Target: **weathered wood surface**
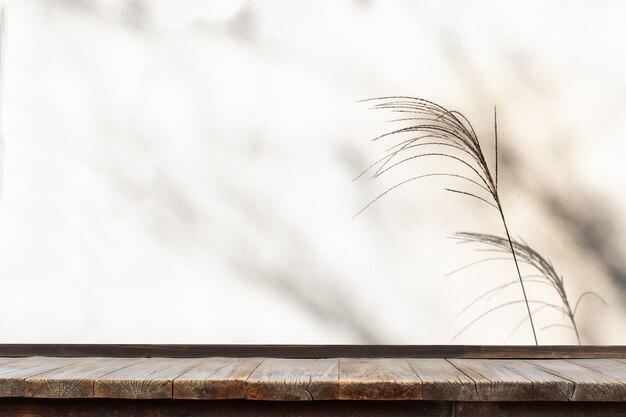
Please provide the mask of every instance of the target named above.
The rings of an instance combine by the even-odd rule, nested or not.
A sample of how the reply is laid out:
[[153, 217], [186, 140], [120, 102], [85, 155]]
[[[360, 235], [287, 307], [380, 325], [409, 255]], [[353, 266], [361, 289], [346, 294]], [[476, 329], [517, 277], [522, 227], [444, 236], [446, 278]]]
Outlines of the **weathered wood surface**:
[[306, 400], [421, 400], [481, 402], [516, 401], [607, 401], [626, 402], [626, 362], [613, 359], [584, 359], [550, 360], [363, 358], [298, 359], [260, 358], [65, 358], [32, 357], [28, 358], [0, 358], [0, 395], [6, 397], [70, 398], [189, 399], [203, 400], [222, 399], [277, 400], [283, 401]]
[[262, 362], [263, 358], [209, 358], [199, 362], [197, 365], [178, 377], [173, 382], [173, 397], [179, 399], [201, 399], [205, 400], [218, 399], [242, 399], [246, 397], [246, 383], [252, 373]]
[[544, 369], [539, 367], [534, 364], [521, 360], [494, 360], [491, 362], [499, 364], [524, 377], [532, 382], [532, 401], [569, 401], [573, 394], [575, 384], [571, 381], [553, 374]]
[[411, 400], [422, 399], [422, 382], [408, 362], [404, 359], [397, 358], [364, 359], [343, 358], [339, 360], [339, 399], [346, 400]]
[[132, 358], [83, 358], [81, 361], [64, 367], [46, 372], [30, 377], [25, 380], [25, 396], [29, 397], [46, 398], [89, 398], [94, 396], [94, 383], [95, 379], [123, 368], [138, 362], [140, 359]]
[[479, 400], [484, 401], [523, 400], [532, 400], [532, 382], [526, 378], [499, 363], [490, 360], [470, 359], [450, 359], [450, 362], [458, 369], [471, 378], [474, 382]]
[[94, 379], [94, 396], [104, 398], [154, 399], [173, 397], [173, 380], [201, 362], [202, 359], [151, 358], [140, 360], [136, 363]]
[[620, 358], [626, 360], [626, 346], [498, 346], [464, 345], [250, 345], [216, 344], [210, 345], [138, 344], [0, 344], [0, 357], [58, 356], [79, 357], [207, 357], [261, 357], [314, 359], [346, 357], [359, 358], [466, 358], [517, 359], [530, 358], [534, 359], [597, 358]]
[[592, 360], [584, 359], [571, 359], [567, 361], [586, 368], [605, 374], [622, 382], [622, 383], [626, 383], [626, 363], [611, 359], [596, 359]]
[[61, 358], [39, 357], [29, 357], [25, 358], [2, 358], [0, 362], [0, 397], [22, 397], [25, 393], [25, 379], [32, 376], [48, 371], [59, 368], [84, 360], [79, 358]]
[[480, 400], [474, 380], [469, 377], [445, 359], [437, 358], [425, 358], [423, 359], [407, 359], [407, 361], [422, 382], [422, 399], [427, 400], [441, 400], [476, 401]]
[[266, 358], [252, 373], [247, 381], [246, 399], [255, 400], [329, 400], [338, 398], [339, 378], [338, 367], [339, 361], [335, 359], [286, 359]]
[[575, 385], [571, 399], [575, 401], [626, 401], [626, 380], [595, 369], [595, 365], [593, 363], [586, 367], [578, 364], [563, 360], [529, 360], [529, 362], [547, 370], [555, 375], [572, 381]]
[[[19, 392], [23, 392], [23, 382], [18, 382], [13, 379], [9, 377], [3, 377], [3, 374], [7, 368], [11, 362], [16, 361], [16, 358], [0, 358], [0, 380], [2, 384], [0, 387], [0, 397], [9, 397], [20, 396]], [[20, 381], [24, 381], [21, 378]]]

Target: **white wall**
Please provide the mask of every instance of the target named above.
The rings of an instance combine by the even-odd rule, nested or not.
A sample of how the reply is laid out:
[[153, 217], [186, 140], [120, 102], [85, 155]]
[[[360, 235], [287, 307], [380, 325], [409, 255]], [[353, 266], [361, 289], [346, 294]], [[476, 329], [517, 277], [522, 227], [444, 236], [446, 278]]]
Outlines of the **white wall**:
[[[485, 255], [445, 238], [458, 230], [503, 233], [497, 217], [478, 202], [444, 192], [445, 180], [416, 182], [387, 196], [353, 221], [352, 215], [379, 193], [417, 170], [439, 169], [435, 163], [411, 166], [378, 180], [350, 180], [382, 151], [368, 140], [390, 129], [386, 114], [372, 112], [358, 99], [395, 94], [425, 97], [467, 114], [488, 149], [492, 146], [493, 104], [498, 106], [501, 194], [513, 232], [551, 259], [573, 301], [586, 290], [598, 291], [610, 306], [585, 298], [577, 315], [585, 343], [626, 343], [626, 198], [623, 191], [626, 174], [626, 55], [625, 2], [455, 1], [205, 1], [7, 0], [2, 100], [3, 192], [0, 214], [0, 336], [1, 342], [236, 343], [504, 343], [532, 343], [527, 324], [506, 339], [526, 311], [520, 304], [491, 313], [456, 339], [451, 338], [476, 316], [497, 304], [520, 298], [515, 286], [457, 316], [462, 307], [484, 291], [516, 277], [511, 263], [480, 264], [447, 278], [444, 274]], [[555, 326], [539, 332], [539, 343], [575, 343], [571, 330]], [[530, 298], [559, 302], [548, 287], [529, 284]], [[566, 322], [560, 315], [543, 312], [536, 317], [539, 327]]]

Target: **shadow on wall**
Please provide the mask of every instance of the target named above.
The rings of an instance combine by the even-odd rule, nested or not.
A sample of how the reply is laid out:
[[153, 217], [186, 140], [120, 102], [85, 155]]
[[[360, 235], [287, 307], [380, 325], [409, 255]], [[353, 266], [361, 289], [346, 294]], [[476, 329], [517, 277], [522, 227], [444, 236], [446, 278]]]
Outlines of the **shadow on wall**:
[[[115, 188], [129, 194], [154, 193], [155, 204], [172, 219], [177, 239], [184, 239], [196, 233], [202, 245], [250, 284], [266, 287], [287, 298], [292, 306], [337, 329], [337, 333], [348, 333], [358, 343], [384, 343], [385, 335], [369, 321], [367, 306], [362, 306], [348, 288], [337, 285], [341, 279], [332, 262], [328, 261], [306, 229], [279, 210], [268, 210], [262, 195], [255, 190], [256, 182], [234, 178], [237, 168], [221, 173], [223, 159], [237, 164], [248, 143], [258, 151], [275, 152], [291, 138], [281, 138], [286, 142], [267, 143], [268, 132], [257, 132], [253, 121], [244, 135], [235, 137], [239, 145], [224, 131], [207, 129], [203, 120], [199, 123], [211, 139], [197, 145], [196, 153], [205, 152], [213, 167], [199, 169], [188, 177], [177, 172], [162, 171], [153, 190], [136, 190], [122, 168], [105, 166], [101, 172]], [[549, 182], [533, 182], [528, 178], [542, 178], [546, 174], [540, 167], [529, 164], [520, 149], [523, 140], [502, 140], [500, 144], [501, 170], [511, 191], [523, 190], [524, 198], [538, 203], [542, 208], [542, 215], [554, 228], [554, 234], [570, 236], [577, 245], [577, 251], [599, 265], [624, 298], [626, 293], [626, 256], [621, 248], [617, 212], [609, 198], [599, 203], [592, 191], [579, 184], [568, 187], [567, 192]], [[242, 54], [255, 54], [260, 50], [275, 55], [279, 47], [255, 36], [259, 23], [253, 3], [244, 1], [222, 2], [224, 10], [212, 10], [228, 18], [210, 20], [198, 18], [197, 13], [206, 13], [202, 2], [190, 2], [194, 7], [167, 6], [167, 1], [132, 0], [124, 2], [49, 0], [49, 7], [65, 7], [77, 14], [85, 14], [137, 33], [152, 35], [157, 25], [194, 27], [206, 38], [242, 42], [244, 46]], [[460, 84], [468, 89], [475, 109], [491, 109], [493, 98], [502, 94], [493, 88], [468, 54], [450, 34], [454, 28], [442, 26], [435, 47], [442, 51]], [[362, 137], [357, 141], [337, 134], [332, 137], [336, 143], [324, 142], [323, 146], [329, 145], [343, 164], [341, 175], [349, 170], [359, 172], [363, 161], [370, 162], [365, 151], [369, 137]], [[536, 101], [551, 92], [540, 90], [550, 83], [522, 72], [533, 65], [503, 58], [507, 51], [502, 51], [500, 58], [509, 66], [501, 71], [511, 75], [513, 88], [533, 90]], [[185, 182], [189, 178], [214, 184], [221, 182], [220, 209], [232, 216], [224, 221], [216, 208], [185, 188]], [[149, 132], [136, 143], [118, 145], [130, 153], [143, 151], [152, 138]], [[591, 321], [583, 322], [586, 343], [601, 339], [602, 335], [595, 335]], [[155, 220], [155, 235], [167, 242], [172, 236], [157, 229], [164, 226]], [[558, 121], [546, 117], [551, 133], [558, 135]], [[185, 8], [180, 17], [167, 15], [168, 7]], [[427, 24], [428, 15], [416, 14], [416, 25]], [[373, 5], [372, 1], [357, 1], [358, 9], [364, 10]], [[281, 57], [287, 66], [294, 51], [287, 49]], [[220, 97], [210, 97], [206, 102], [220, 108]], [[263, 117], [261, 109], [254, 112], [241, 117]], [[111, 147], [109, 159], [115, 160], [117, 148]], [[303, 55], [308, 52], [297, 45], [293, 48]], [[282, 160], [273, 160], [270, 165], [275, 168]], [[141, 135], [146, 132], [124, 132], [129, 135]], [[129, 161], [136, 163], [142, 158], [130, 157]], [[265, 244], [274, 246], [266, 252], [263, 248]], [[228, 242], [220, 241], [220, 236], [228, 236]], [[181, 162], [172, 157], [170, 165]], [[158, 4], [159, 14], [151, 9]], [[214, 229], [224, 234], [216, 237]], [[474, 115], [462, 111], [473, 120]], [[302, 119], [314, 125], [306, 116]], [[162, 36], [168, 37], [167, 29]]]
[[[507, 176], [511, 194], [521, 194], [526, 199], [538, 202], [542, 210], [542, 215], [548, 219], [552, 229], [550, 234], [573, 241], [577, 245], [576, 252], [583, 255], [585, 260], [596, 264], [606, 277], [620, 292], [618, 299], [626, 299], [626, 253], [623, 248], [623, 240], [618, 231], [623, 230], [615, 205], [616, 201], [607, 196], [601, 196], [594, 190], [587, 188], [576, 180], [576, 176], [569, 177], [569, 173], [578, 171], [571, 160], [562, 159], [560, 154], [549, 148], [541, 160], [547, 165], [530, 164], [525, 160], [530, 154], [524, 152], [525, 132], [509, 134], [508, 139], [500, 141], [499, 159], [503, 176]], [[466, 80], [464, 85], [472, 87], [471, 93], [479, 108], [493, 107], [492, 98], [498, 96], [476, 67], [476, 63], [460, 48], [455, 47], [449, 36], [441, 36], [441, 45], [460, 77]], [[517, 85], [515, 92], [521, 95], [530, 93], [536, 101], [541, 101], [542, 97], [554, 95], [554, 91], [550, 90], [552, 83], [548, 77], [530, 69], [539, 67], [522, 54], [511, 51], [502, 51], [502, 57], [508, 66], [508, 70], [516, 79], [511, 85]], [[541, 121], [547, 131], [546, 135], [570, 148], [569, 143], [576, 143], [577, 133], [563, 128], [554, 111], [550, 110], [541, 113], [545, 116]], [[586, 343], [598, 343], [603, 337], [596, 332], [595, 319], [582, 320]], [[594, 280], [599, 280], [603, 277], [584, 281], [590, 290], [594, 288]], [[551, 181], [550, 176], [556, 172], [560, 177]], [[619, 304], [608, 308], [621, 308]], [[527, 123], [536, 123], [532, 119]], [[605, 308], [597, 304], [596, 308]], [[568, 135], [562, 134], [565, 129]]]

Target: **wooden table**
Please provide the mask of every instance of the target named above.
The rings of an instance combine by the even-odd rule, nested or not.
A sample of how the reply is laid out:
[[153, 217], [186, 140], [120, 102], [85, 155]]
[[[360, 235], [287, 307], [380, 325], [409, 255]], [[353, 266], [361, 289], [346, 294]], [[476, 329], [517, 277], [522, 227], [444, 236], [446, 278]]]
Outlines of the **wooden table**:
[[258, 346], [54, 345], [0, 345], [0, 416], [245, 416], [541, 416], [626, 416], [626, 347], [539, 347], [453, 346]]

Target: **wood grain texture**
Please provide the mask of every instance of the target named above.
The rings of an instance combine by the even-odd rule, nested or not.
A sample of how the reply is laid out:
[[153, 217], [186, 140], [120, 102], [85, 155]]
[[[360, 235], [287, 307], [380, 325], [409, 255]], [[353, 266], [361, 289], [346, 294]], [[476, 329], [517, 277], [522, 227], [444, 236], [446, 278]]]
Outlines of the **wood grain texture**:
[[475, 384], [477, 395], [481, 401], [508, 401], [515, 400], [520, 401], [533, 399], [532, 382], [519, 374], [491, 360], [479, 359], [449, 359], [450, 363], [473, 380]]
[[148, 399], [165, 398], [210, 400], [214, 399], [291, 400], [417, 400], [458, 401], [616, 401], [626, 402], [626, 363], [618, 359], [519, 360], [497, 359], [373, 358], [292, 359], [266, 358], [82, 358], [31, 357], [27, 358], [0, 358], [0, 394], [5, 397], [78, 398], [85, 397]]
[[342, 358], [339, 361], [339, 398], [343, 400], [411, 400], [422, 399], [422, 381], [405, 359], [395, 358], [364, 359]]
[[0, 397], [22, 397], [25, 393], [25, 379], [47, 371], [59, 368], [81, 361], [81, 358], [58, 358], [36, 357], [26, 357], [28, 358], [8, 359], [3, 359], [0, 363]]
[[479, 400], [474, 381], [446, 360], [438, 358], [425, 358], [421, 359], [407, 359], [407, 361], [422, 382], [422, 399], [427, 400], [444, 400], [475, 401]]
[[109, 398], [150, 399], [167, 398], [172, 398], [173, 392], [173, 380], [199, 363], [200, 359], [150, 358], [140, 360], [136, 363], [98, 378], [94, 382], [94, 397]]
[[574, 383], [574, 389], [571, 399], [575, 401], [626, 401], [626, 381], [611, 376], [601, 372], [590, 369], [580, 365], [563, 360], [527, 360], [532, 363], [558, 376], [569, 380]]
[[282, 401], [293, 400], [329, 400], [338, 398], [338, 381], [339, 377], [338, 366], [338, 359], [288, 359], [266, 358], [254, 371], [247, 380], [246, 398], [253, 400], [278, 400]]
[[20, 360], [22, 358], [6, 357], [0, 357], [0, 366], [11, 363], [12, 362]]
[[177, 357], [185, 358], [196, 357], [263, 357], [286, 358], [337, 358], [341, 357], [364, 358], [493, 358], [508, 359], [531, 358], [617, 358], [626, 359], [626, 346], [548, 346], [492, 346], [470, 345], [253, 345], [219, 344], [206, 345], [194, 344], [0, 344], [0, 356], [20, 357], [33, 356], [102, 357]]
[[201, 399], [205, 400], [216, 399], [243, 399], [246, 395], [246, 381], [263, 360], [262, 358], [207, 358], [201, 360], [198, 364], [177, 378], [173, 382], [173, 396], [177, 399]]
[[586, 359], [569, 359], [568, 362], [602, 373], [623, 383], [626, 384], [626, 364], [622, 362], [612, 359], [596, 359], [592, 360]]
[[25, 396], [29, 397], [46, 398], [89, 398], [94, 396], [94, 383], [95, 379], [130, 365], [139, 361], [139, 359], [133, 358], [83, 358], [80, 362], [61, 368], [42, 373], [25, 380]]
[[520, 360], [491, 360], [491, 362], [498, 364], [514, 372], [519, 374], [532, 382], [532, 401], [569, 401], [572, 396], [574, 388], [574, 383], [564, 378], [555, 375], [531, 363]]

